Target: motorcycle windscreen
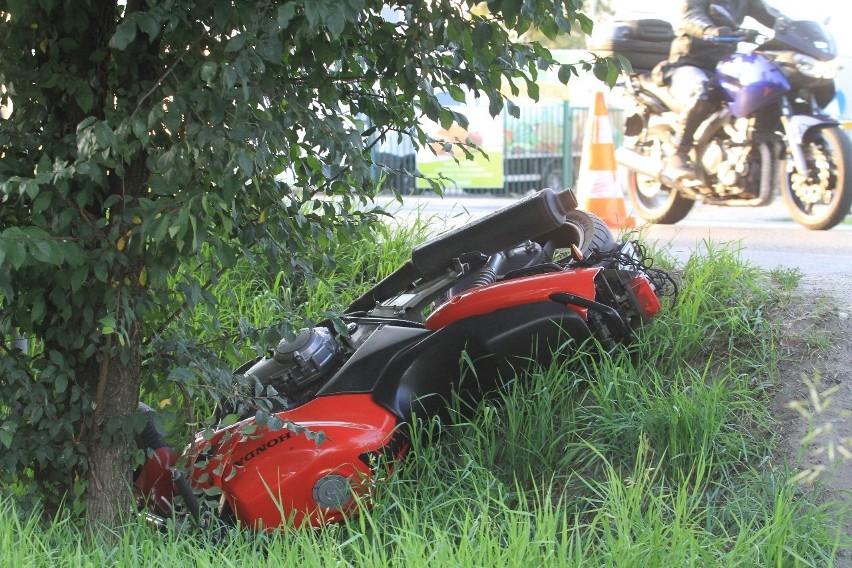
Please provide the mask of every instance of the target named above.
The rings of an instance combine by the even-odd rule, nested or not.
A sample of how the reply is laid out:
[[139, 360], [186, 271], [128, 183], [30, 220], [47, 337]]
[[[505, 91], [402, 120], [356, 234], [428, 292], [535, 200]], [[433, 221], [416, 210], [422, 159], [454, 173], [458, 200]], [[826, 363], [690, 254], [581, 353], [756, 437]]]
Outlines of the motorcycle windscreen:
[[717, 67], [716, 72], [717, 81], [725, 93], [728, 100], [727, 105], [731, 113], [738, 118], [748, 116], [760, 108], [776, 101], [791, 89], [789, 82], [782, 72], [765, 57], [756, 53], [736, 53], [722, 60]]
[[791, 50], [814, 58], [820, 61], [828, 61], [835, 58], [837, 51], [836, 43], [833, 37], [824, 26], [817, 22], [811, 21], [795, 21], [785, 24], [781, 27], [776, 26], [774, 36], [771, 40], [764, 44], [763, 49], [778, 51]]

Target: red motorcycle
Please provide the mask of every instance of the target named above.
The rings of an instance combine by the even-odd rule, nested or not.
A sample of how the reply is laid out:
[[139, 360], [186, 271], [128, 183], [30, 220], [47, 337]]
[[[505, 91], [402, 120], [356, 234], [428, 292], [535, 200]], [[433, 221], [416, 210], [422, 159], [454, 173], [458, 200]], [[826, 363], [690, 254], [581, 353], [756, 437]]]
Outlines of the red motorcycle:
[[635, 328], [660, 310], [659, 292], [672, 281], [638, 253], [636, 243], [617, 244], [601, 219], [579, 210], [573, 193], [546, 189], [467, 225], [437, 237], [413, 249], [410, 260], [346, 308], [338, 326], [328, 322], [301, 331], [293, 340], [282, 340], [268, 356], [246, 363], [234, 372], [279, 395], [269, 419], [241, 407], [230, 409], [242, 420], [220, 428], [208, 439], [198, 436], [180, 456], [167, 445], [151, 419], [137, 441], [151, 456], [136, 475], [135, 486], [152, 520], [174, 515], [177, 495], [195, 518], [201, 514], [197, 494], [219, 494], [216, 512], [221, 518], [261, 530], [286, 524], [317, 526], [338, 521], [354, 512], [358, 495], [367, 496], [371, 480], [407, 453], [409, 426], [445, 413], [453, 395], [472, 403], [501, 386], [500, 377], [512, 377], [530, 360], [544, 366], [593, 339], [608, 348], [633, 340]]

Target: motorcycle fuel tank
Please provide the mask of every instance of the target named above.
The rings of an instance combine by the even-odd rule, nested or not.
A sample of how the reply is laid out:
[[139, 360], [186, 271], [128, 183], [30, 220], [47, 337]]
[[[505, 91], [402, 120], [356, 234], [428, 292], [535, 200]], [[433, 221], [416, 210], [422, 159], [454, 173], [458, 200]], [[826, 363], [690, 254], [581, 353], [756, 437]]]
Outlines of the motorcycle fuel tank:
[[736, 53], [721, 60], [716, 69], [716, 78], [729, 99], [727, 105], [733, 115], [739, 118], [749, 115], [759, 108], [777, 100], [785, 93], [790, 90], [790, 84], [782, 72], [765, 57], [756, 53]]

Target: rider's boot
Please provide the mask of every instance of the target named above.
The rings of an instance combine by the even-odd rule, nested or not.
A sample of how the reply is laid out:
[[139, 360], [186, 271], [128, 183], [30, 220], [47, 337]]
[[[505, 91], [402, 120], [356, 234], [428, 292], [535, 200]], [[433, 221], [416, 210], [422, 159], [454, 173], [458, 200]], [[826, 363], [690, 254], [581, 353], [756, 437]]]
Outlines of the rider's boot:
[[694, 134], [701, 123], [716, 109], [716, 105], [708, 101], [699, 100], [687, 110], [680, 123], [681, 129], [676, 152], [669, 157], [665, 171], [667, 176], [676, 180], [695, 180], [697, 176], [695, 165], [691, 160], [689, 155], [694, 143]]

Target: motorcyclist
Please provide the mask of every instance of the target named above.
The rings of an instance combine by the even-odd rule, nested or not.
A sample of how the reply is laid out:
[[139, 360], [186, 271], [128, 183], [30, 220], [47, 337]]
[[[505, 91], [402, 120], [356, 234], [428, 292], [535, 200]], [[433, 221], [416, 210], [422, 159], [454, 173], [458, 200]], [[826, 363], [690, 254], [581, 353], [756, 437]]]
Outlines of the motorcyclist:
[[670, 90], [675, 99], [684, 102], [678, 126], [677, 151], [671, 157], [667, 165], [668, 175], [676, 179], [694, 179], [696, 174], [689, 154], [694, 142], [694, 135], [699, 125], [716, 110], [721, 103], [720, 93], [712, 78], [716, 63], [736, 50], [737, 42], [714, 42], [711, 38], [736, 37], [739, 32], [727, 26], [711, 15], [710, 5], [715, 4], [726, 9], [738, 27], [748, 15], [767, 27], [774, 27], [776, 20], [785, 18], [782, 14], [761, 0], [684, 0], [681, 19], [670, 51], [668, 75], [670, 82]]

